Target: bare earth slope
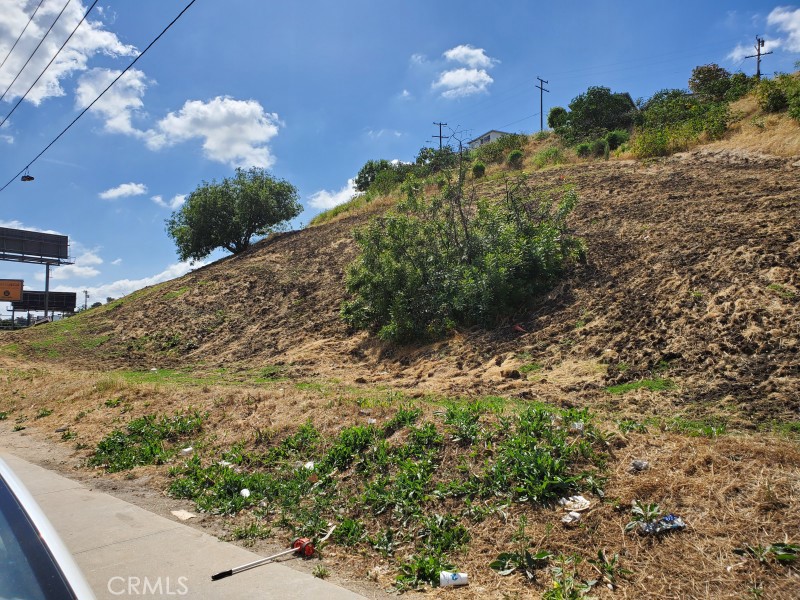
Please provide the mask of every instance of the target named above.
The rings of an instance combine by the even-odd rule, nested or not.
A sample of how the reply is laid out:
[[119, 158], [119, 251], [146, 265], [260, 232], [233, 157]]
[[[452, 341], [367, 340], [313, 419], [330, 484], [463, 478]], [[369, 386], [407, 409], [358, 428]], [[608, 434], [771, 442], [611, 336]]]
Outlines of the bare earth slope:
[[[532, 173], [531, 180], [547, 185], [570, 183], [577, 187], [581, 200], [573, 219], [574, 230], [588, 242], [588, 263], [576, 267], [569, 278], [527, 311], [492, 331], [462, 331], [438, 345], [403, 349], [379, 343], [365, 333], [348, 332], [338, 317], [345, 267], [356, 256], [350, 230], [366, 220], [364, 214], [314, 228], [274, 236], [243, 255], [222, 260], [169, 283], [143, 291], [82, 316], [85, 326], [96, 338], [96, 347], [69, 351], [69, 331], [62, 338], [61, 360], [115, 367], [258, 365], [289, 365], [294, 376], [378, 383], [443, 394], [501, 393], [554, 399], [568, 392], [590, 397], [609, 384], [636, 380], [667, 368], [680, 387], [679, 402], [717, 402], [738, 407], [755, 420], [796, 417], [800, 408], [800, 315], [800, 164], [795, 160], [727, 150], [694, 152], [644, 164], [632, 161], [597, 162]], [[543, 378], [515, 378], [520, 354], [544, 366]], [[43, 352], [31, 331], [14, 336], [22, 354]], [[500, 185], [483, 184], [489, 193]]]
[[[345, 268], [357, 255], [351, 229], [367, 222], [370, 213], [353, 214], [324, 225], [274, 236], [246, 252], [68, 319], [0, 337], [0, 443], [52, 468], [62, 468], [172, 519], [170, 509], [199, 507], [164, 493], [187, 458], [172, 455], [165, 464], [140, 466], [114, 474], [85, 467], [103, 437], [140, 417], [196, 410], [205, 415], [201, 438], [171, 443], [172, 451], [194, 442], [194, 458], [208, 466], [239, 451], [261, 457], [274, 450], [307, 421], [314, 422], [328, 450], [346, 426], [387, 427], [405, 406], [443, 435], [428, 489], [415, 497], [424, 515], [451, 513], [469, 530], [469, 545], [448, 555], [471, 579], [468, 589], [428, 591], [426, 598], [538, 598], [557, 591], [554, 572], [542, 567], [533, 583], [518, 573], [503, 578], [488, 566], [501, 553], [517, 548], [523, 524], [532, 549], [584, 557], [576, 571], [582, 580], [599, 578], [593, 557], [619, 555], [617, 589], [596, 585], [590, 595], [602, 598], [800, 598], [800, 561], [784, 566], [767, 553], [772, 544], [800, 544], [800, 192], [800, 161], [718, 146], [653, 161], [598, 161], [530, 172], [531, 183], [547, 186], [575, 185], [581, 198], [570, 225], [588, 244], [587, 262], [576, 265], [556, 288], [492, 330], [461, 330], [439, 343], [404, 348], [380, 342], [368, 333], [348, 331], [339, 318]], [[600, 474], [603, 491], [581, 488], [593, 503], [577, 527], [563, 526], [559, 507], [499, 497], [468, 502], [433, 494], [434, 486], [493, 463], [500, 445], [486, 437], [466, 446], [444, 416], [449, 407], [468, 405], [454, 398], [484, 401], [480, 426], [495, 432], [535, 399], [560, 408], [588, 408], [596, 417], [595, 443], [605, 443]], [[395, 584], [400, 565], [420, 542], [419, 522], [399, 525], [389, 511], [375, 514], [363, 505], [359, 466], [343, 467], [334, 480], [366, 529], [355, 547], [336, 542], [324, 548], [322, 561], [293, 562], [299, 568], [329, 567], [335, 581], [378, 598]], [[301, 523], [279, 524], [282, 514], [252, 507], [233, 516], [200, 513], [191, 523], [230, 539], [242, 536], [263, 555], [282, 549]], [[624, 532], [633, 501], [656, 503], [686, 520], [687, 531], [655, 539]], [[381, 552], [373, 542], [387, 526], [398, 530], [394, 554]], [[479, 193], [490, 196], [503, 192], [502, 176], [479, 182]], [[401, 428], [385, 440], [388, 449], [405, 448], [411, 433]], [[570, 445], [592, 437], [565, 420]], [[643, 472], [630, 469], [634, 458], [650, 463]]]

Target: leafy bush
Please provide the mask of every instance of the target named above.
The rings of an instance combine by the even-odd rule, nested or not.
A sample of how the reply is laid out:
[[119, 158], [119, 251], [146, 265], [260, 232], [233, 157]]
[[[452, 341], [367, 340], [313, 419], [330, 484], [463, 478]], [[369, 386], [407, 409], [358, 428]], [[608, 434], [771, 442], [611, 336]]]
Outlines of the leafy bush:
[[569, 105], [569, 111], [551, 109], [548, 119], [548, 124], [560, 135], [571, 143], [590, 140], [603, 136], [610, 130], [629, 128], [633, 123], [637, 109], [629, 94], [623, 93], [612, 93], [609, 88], [594, 86], [572, 100]]
[[482, 145], [471, 151], [471, 157], [477, 161], [487, 164], [496, 163], [494, 164], [502, 163], [507, 157], [509, 153], [515, 150], [521, 150], [527, 142], [527, 136], [520, 134], [510, 134], [501, 137], [494, 141]]
[[778, 79], [762, 79], [756, 89], [756, 95], [760, 108], [765, 111], [772, 113], [782, 111], [788, 107], [788, 99], [784, 87]]
[[577, 145], [575, 149], [576, 153], [579, 157], [585, 158], [591, 156], [592, 152], [592, 148], [590, 143], [586, 142], [582, 142]]
[[507, 164], [513, 169], [518, 169], [522, 168], [523, 154], [521, 150], [514, 150], [509, 153], [507, 160]]
[[599, 157], [608, 158], [609, 154], [609, 145], [605, 138], [598, 138], [591, 143], [591, 154], [595, 157]]
[[630, 136], [627, 130], [621, 130], [617, 129], [609, 132], [605, 138], [608, 144], [609, 150], [615, 150], [628, 141]]
[[745, 96], [757, 83], [756, 77], [750, 77], [741, 72], [731, 75], [730, 84], [725, 94], [724, 100], [728, 102], [733, 102]]
[[476, 162], [472, 168], [472, 173], [474, 178], [480, 178], [484, 176], [486, 167], [484, 163], [480, 162]]
[[342, 303], [342, 318], [353, 327], [375, 330], [382, 339], [404, 341], [439, 338], [456, 325], [487, 325], [521, 308], [553, 284], [569, 262], [582, 251], [582, 243], [567, 232], [566, 219], [577, 201], [577, 196], [571, 188], [564, 191], [561, 198], [535, 193], [522, 184], [510, 191], [505, 202], [497, 203], [464, 197], [460, 189], [449, 186], [432, 199], [423, 198], [417, 183], [410, 181], [405, 184], [406, 198], [395, 210], [375, 219], [354, 234], [362, 253], [347, 271], [346, 286], [353, 299]]
[[555, 165], [561, 164], [565, 161], [563, 153], [561, 149], [555, 146], [552, 146], [541, 150], [534, 155], [531, 162], [537, 168], [542, 168], [550, 164]]
[[689, 89], [694, 93], [711, 101], [721, 101], [725, 98], [728, 91], [731, 86], [731, 73], [725, 69], [714, 63], [711, 64], [695, 67], [692, 72], [688, 85]]
[[637, 127], [631, 144], [634, 155], [639, 158], [665, 156], [677, 151], [685, 150], [698, 143], [702, 134], [709, 139], [718, 139], [726, 132], [731, 110], [726, 102], [704, 102], [700, 99], [689, 95], [684, 90], [668, 89], [657, 92], [643, 106], [637, 120]]

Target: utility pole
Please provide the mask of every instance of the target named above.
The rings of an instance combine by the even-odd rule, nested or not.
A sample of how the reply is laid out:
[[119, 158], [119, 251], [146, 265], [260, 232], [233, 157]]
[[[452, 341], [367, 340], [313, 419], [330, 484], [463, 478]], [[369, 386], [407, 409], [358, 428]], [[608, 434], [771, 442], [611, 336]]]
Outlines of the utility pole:
[[437, 135], [431, 136], [439, 139], [439, 150], [443, 149], [442, 148], [442, 140], [445, 136], [442, 135], [442, 128], [443, 126], [447, 126], [447, 123], [437, 122], [432, 123], [439, 126], [439, 133], [437, 137]]
[[746, 56], [745, 58], [757, 58], [757, 64], [756, 79], [760, 81], [761, 75], [760, 65], [761, 63], [761, 57], [766, 55], [773, 54], [773, 51], [765, 52], [760, 51], [765, 45], [765, 40], [757, 35], [756, 38], [756, 43], [755, 47], [756, 53], [755, 55]]
[[88, 301], [89, 295], [88, 290], [84, 290], [83, 292], [85, 297], [84, 302], [84, 310], [87, 310]]
[[537, 76], [537, 79], [540, 83], [535, 87], [540, 90], [540, 131], [543, 131], [543, 92], [551, 92], [542, 85], [550, 82], [544, 80]]

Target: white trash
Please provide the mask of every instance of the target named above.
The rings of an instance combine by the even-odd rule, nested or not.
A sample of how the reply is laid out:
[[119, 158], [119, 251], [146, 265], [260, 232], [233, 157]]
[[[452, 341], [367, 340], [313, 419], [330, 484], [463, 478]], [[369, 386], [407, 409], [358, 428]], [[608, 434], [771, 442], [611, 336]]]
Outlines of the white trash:
[[440, 574], [440, 587], [469, 585], [468, 575], [465, 573], [442, 571]]
[[581, 517], [581, 513], [574, 511], [572, 511], [562, 517], [561, 521], [566, 525], [576, 524], [580, 521]]
[[589, 509], [591, 504], [590, 501], [581, 495], [577, 495], [563, 498], [561, 498], [558, 502], [565, 510], [579, 512]]
[[250, 496], [250, 492], [249, 489], [245, 488], [240, 491], [240, 495], [245, 498], [247, 498]]
[[179, 453], [183, 456], [190, 456], [193, 452], [193, 448], [194, 447], [191, 446], [184, 448]]
[[315, 463], [312, 461], [307, 461], [309, 462], [305, 463], [304, 468], [307, 470], [313, 470], [315, 466]]

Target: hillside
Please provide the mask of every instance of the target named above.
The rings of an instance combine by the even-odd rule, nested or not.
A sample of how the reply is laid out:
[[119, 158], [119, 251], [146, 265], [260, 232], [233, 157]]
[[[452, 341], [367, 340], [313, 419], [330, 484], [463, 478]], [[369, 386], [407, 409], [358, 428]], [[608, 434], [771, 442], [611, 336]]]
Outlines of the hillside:
[[[474, 583], [458, 597], [540, 597], [550, 586], [544, 569], [531, 585], [521, 576], [499, 577], [487, 564], [511, 546], [525, 515], [531, 544], [593, 560], [600, 549], [619, 556], [629, 575], [616, 579], [615, 597], [743, 597], [763, 588], [770, 598], [793, 598], [800, 585], [797, 567], [732, 553], [738, 547], [800, 542], [800, 445], [800, 159], [759, 152], [748, 136], [744, 150], [731, 139], [664, 159], [591, 161], [526, 172], [534, 186], [574, 185], [581, 197], [570, 227], [587, 242], [587, 259], [545, 296], [497, 328], [460, 330], [439, 343], [407, 347], [380, 342], [366, 332], [350, 332], [339, 318], [345, 268], [357, 254], [351, 231], [371, 218], [371, 210], [341, 216], [326, 224], [269, 237], [247, 251], [66, 320], [0, 337], [0, 360], [7, 382], [0, 396], [4, 435], [47, 433], [54, 442], [73, 440], [79, 459], [92, 458], [96, 443], [114, 428], [141, 416], [191, 409], [207, 411], [200, 457], [210, 462], [237, 447], [242, 467], [270, 470], [266, 461], [241, 456], [282, 447], [303, 421], [312, 421], [330, 450], [343, 427], [366, 423], [383, 428], [389, 449], [412, 443], [414, 418], [432, 423], [446, 435], [428, 477], [445, 482], [444, 464], [474, 475], [496, 458], [505, 438], [494, 429], [531, 406], [553, 406], [555, 423], [589, 409], [586, 457], [575, 464], [603, 475], [605, 495], [590, 486], [579, 488], [595, 505], [578, 528], [561, 527], [559, 511], [547, 503], [468, 498], [469, 514], [460, 509], [456, 497], [425, 491], [426, 515], [445, 510], [466, 522], [471, 538], [469, 550], [449, 554]], [[325, 552], [325, 562], [342, 582], [386, 588], [394, 582], [398, 563], [419, 544], [389, 512], [370, 516], [347, 504], [367, 527], [356, 553], [342, 540]], [[624, 533], [632, 500], [656, 502], [686, 518], [688, 530], [656, 540]], [[459, 437], [454, 408], [482, 402], [474, 417], [487, 441], [471, 446]], [[235, 518], [205, 516], [202, 525], [220, 533], [271, 518], [254, 509]], [[165, 466], [136, 467], [127, 478], [160, 492], [173, 481]], [[364, 539], [376, 539], [383, 527], [397, 527], [398, 553], [372, 551]], [[481, 196], [502, 195], [503, 173], [475, 183]], [[356, 485], [358, 467], [339, 466], [342, 486]], [[318, 448], [309, 456], [290, 454], [292, 463], [329, 460]], [[628, 473], [631, 460], [646, 458], [653, 467], [640, 474]], [[585, 580], [598, 573], [585, 561], [573, 572]], [[394, 419], [412, 406], [420, 415], [393, 426]], [[584, 425], [567, 443], [579, 448]], [[272, 537], [280, 547], [284, 534], [277, 524]], [[599, 585], [593, 594], [611, 597], [613, 592]], [[103, 475], [124, 486], [123, 475]]]
[[[731, 402], [755, 420], [796, 415], [798, 408], [798, 308], [800, 257], [797, 190], [800, 186], [798, 161], [743, 152], [703, 150], [643, 164], [631, 161], [594, 162], [532, 173], [534, 185], [575, 184], [581, 199], [574, 218], [574, 231], [588, 242], [588, 260], [547, 296], [508, 324], [491, 331], [460, 331], [451, 339], [429, 347], [402, 348], [379, 343], [366, 334], [348, 332], [337, 316], [343, 296], [343, 270], [356, 254], [350, 231], [367, 220], [368, 214], [338, 220], [332, 224], [274, 236], [245, 253], [199, 269], [182, 278], [142, 291], [54, 327], [60, 330], [54, 338], [47, 329], [13, 334], [20, 355], [46, 354], [69, 364], [86, 365], [88, 360], [105, 368], [198, 367], [285, 365], [294, 377], [355, 379], [452, 395], [497, 392], [555, 398], [565, 391], [589, 394], [608, 384], [637, 380], [667, 364], [685, 402]], [[500, 372], [520, 365], [513, 355], [525, 352], [553, 373], [551, 384], [503, 378]], [[578, 373], [564, 362], [592, 363], [609, 366]], [[568, 385], [558, 385], [561, 375], [570, 380]], [[500, 183], [483, 185], [501, 191]], [[511, 329], [517, 322], [527, 333]], [[77, 352], [73, 338], [83, 340]]]

